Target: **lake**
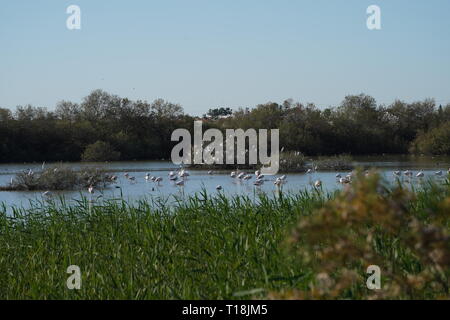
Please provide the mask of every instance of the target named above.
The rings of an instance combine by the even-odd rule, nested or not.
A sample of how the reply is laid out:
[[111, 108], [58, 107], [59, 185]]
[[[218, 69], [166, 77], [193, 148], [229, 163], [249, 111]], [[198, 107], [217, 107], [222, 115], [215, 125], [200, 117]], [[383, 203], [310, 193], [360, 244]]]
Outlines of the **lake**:
[[[205, 189], [211, 194], [221, 192], [229, 196], [240, 194], [255, 196], [259, 192], [264, 192], [270, 195], [274, 194], [277, 189], [273, 182], [277, 176], [273, 177], [266, 177], [265, 184], [258, 188], [253, 185], [254, 178], [247, 182], [241, 182], [236, 179], [231, 179], [229, 171], [216, 172], [212, 175], [208, 175], [207, 171], [197, 170], [189, 170], [190, 175], [187, 180], [184, 187], [178, 187], [168, 179], [168, 172], [180, 168], [170, 162], [162, 161], [126, 161], [128, 162], [98, 163], [68, 163], [66, 164], [80, 170], [85, 167], [101, 167], [118, 176], [117, 184], [103, 191], [96, 191], [94, 198], [101, 196], [102, 199], [123, 197], [125, 199], [131, 201], [154, 197], [168, 197], [173, 195], [185, 197]], [[429, 179], [443, 181], [450, 166], [450, 157], [375, 156], [377, 157], [356, 157], [353, 165], [368, 168], [378, 168], [388, 180], [394, 181], [393, 172], [397, 170], [413, 170], [415, 175], [420, 169], [426, 176], [422, 179], [413, 179], [413, 183], [418, 185]], [[283, 187], [283, 192], [294, 192], [308, 188], [313, 188], [314, 181], [322, 180], [324, 190], [331, 191], [341, 187], [336, 178], [336, 174], [340, 173], [344, 176], [350, 172], [335, 172], [327, 171], [308, 174], [287, 174], [287, 182]], [[0, 203], [4, 203], [8, 206], [29, 206], [30, 200], [43, 200], [42, 190], [38, 192], [0, 192]], [[40, 171], [42, 164], [0, 164], [0, 185], [7, 185], [17, 172], [31, 169], [35, 171]], [[90, 197], [86, 189], [81, 191], [53, 193], [61, 195], [68, 199], [79, 199], [82, 194]], [[145, 180], [146, 173], [164, 178], [160, 185]], [[127, 172], [137, 180], [133, 183], [123, 175]], [[435, 172], [441, 170], [445, 173], [441, 177], [436, 177]], [[215, 190], [218, 185], [222, 186], [222, 191]], [[249, 173], [254, 175], [254, 171]]]

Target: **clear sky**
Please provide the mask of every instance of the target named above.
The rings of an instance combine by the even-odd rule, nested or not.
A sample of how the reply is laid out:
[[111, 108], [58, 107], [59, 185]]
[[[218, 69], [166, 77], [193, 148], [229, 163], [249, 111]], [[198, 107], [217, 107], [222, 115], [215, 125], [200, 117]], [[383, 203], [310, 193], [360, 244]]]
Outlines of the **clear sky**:
[[[338, 104], [345, 95], [363, 92], [374, 96], [379, 103], [388, 103], [397, 98], [410, 101], [432, 97], [442, 104], [450, 103], [450, 0], [444, 0], [222, 0], [132, 0], [128, 1], [102, 0], [1, 0], [0, 8], [0, 107], [14, 108], [18, 105], [30, 104], [52, 108], [62, 99], [78, 102], [91, 91], [98, 88], [126, 97], [151, 101], [159, 97], [181, 104], [188, 113], [199, 115], [214, 107], [252, 106], [269, 101], [281, 102], [288, 97], [303, 102], [314, 102], [321, 107]], [[381, 7], [382, 30], [371, 31], [366, 28], [367, 7], [373, 4]], [[81, 30], [68, 30], [66, 8], [73, 3], [81, 8]]]

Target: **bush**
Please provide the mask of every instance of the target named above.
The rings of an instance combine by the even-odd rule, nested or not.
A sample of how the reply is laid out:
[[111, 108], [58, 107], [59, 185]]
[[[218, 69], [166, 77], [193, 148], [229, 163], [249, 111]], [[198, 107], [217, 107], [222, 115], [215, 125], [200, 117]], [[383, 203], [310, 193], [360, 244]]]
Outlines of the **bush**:
[[[411, 192], [401, 187], [391, 189], [383, 182], [378, 174], [371, 173], [366, 179], [360, 172], [355, 183], [308, 217], [302, 217], [289, 240], [288, 245], [304, 266], [312, 269], [315, 275], [305, 290], [289, 290], [270, 294], [271, 298], [306, 299], [434, 299], [449, 298], [450, 256], [450, 241], [448, 224], [450, 213], [450, 189], [447, 180], [447, 186], [431, 185], [428, 190], [418, 193]], [[371, 291], [366, 288], [367, 268], [371, 265], [377, 265], [381, 268], [382, 283], [381, 290]]]
[[91, 161], [95, 162], [108, 161], [115, 161], [120, 159], [120, 152], [115, 151], [113, 147], [107, 142], [102, 141], [98, 141], [93, 144], [88, 145], [82, 155], [82, 161]]
[[410, 150], [413, 153], [419, 154], [436, 155], [450, 155], [450, 122], [446, 122], [438, 127], [426, 132], [421, 133], [417, 137], [412, 143]]
[[75, 171], [68, 167], [59, 164], [58, 166], [50, 167], [40, 172], [27, 171], [18, 173], [9, 185], [5, 186], [0, 186], [0, 191], [43, 191], [50, 190], [54, 191], [59, 190], [74, 190], [87, 188], [89, 186], [103, 188], [112, 183], [111, 177], [106, 174], [101, 170], [97, 168], [87, 168], [80, 172]]

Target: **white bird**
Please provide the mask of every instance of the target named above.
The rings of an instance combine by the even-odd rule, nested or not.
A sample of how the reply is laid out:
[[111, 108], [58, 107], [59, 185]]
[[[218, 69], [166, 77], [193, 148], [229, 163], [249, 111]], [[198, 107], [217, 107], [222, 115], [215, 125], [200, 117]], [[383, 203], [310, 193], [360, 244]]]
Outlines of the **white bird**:
[[208, 171], [208, 175], [213, 175], [213, 171]]
[[240, 172], [242, 173], [239, 173], [237, 177], [238, 179], [242, 179], [246, 174], [244, 172]]
[[177, 184], [175, 185], [180, 186], [184, 186], [185, 185], [185, 181], [183, 180], [181, 180], [175, 183]]
[[288, 176], [284, 175], [279, 178], [280, 180], [285, 181], [287, 177]]
[[420, 178], [424, 177], [424, 173], [421, 171], [418, 173], [417, 173], [416, 177]]
[[243, 179], [247, 181], [251, 179], [253, 177], [250, 175], [246, 175], [246, 177], [245, 175]]
[[219, 191], [223, 189], [221, 185], [219, 185], [216, 187], [216, 191], [217, 190]]
[[312, 169], [308, 169], [306, 173], [308, 174], [312, 173]]
[[236, 174], [233, 170], [233, 172], [231, 172], [231, 175], [230, 173], [231, 178], [236, 178]]
[[413, 174], [411, 171], [407, 170], [404, 172], [405, 177], [406, 176], [412, 176]]
[[42, 195], [45, 197], [51, 197], [52, 196], [52, 192], [48, 191], [45, 191]]
[[90, 187], [89, 185], [88, 191], [90, 194], [94, 194], [94, 189], [92, 185]]
[[339, 183], [343, 184], [347, 184], [350, 183], [350, 179], [346, 178], [340, 178], [339, 181]]
[[128, 175], [130, 174], [126, 173], [123, 175], [127, 178], [130, 176]]
[[401, 176], [401, 171], [394, 171], [393, 174], [398, 177]]
[[150, 180], [150, 175], [147, 173], [145, 176], [145, 180], [148, 180], [146, 181]]
[[322, 186], [322, 182], [319, 180], [317, 180], [314, 184], [314, 185], [316, 188], [320, 188]]
[[338, 178], [338, 179], [342, 177], [341, 174], [337, 173], [339, 174], [336, 174], [336, 178]]
[[434, 175], [441, 176], [442, 176], [443, 172], [442, 171], [438, 171], [434, 173], [436, 174]]
[[255, 186], [260, 186], [265, 182], [262, 180], [256, 180], [254, 183]]
[[175, 175], [171, 176], [169, 176], [169, 180], [173, 181], [177, 181], [178, 179], [179, 178]]
[[279, 186], [280, 186], [284, 183], [283, 182], [280, 178], [277, 178], [274, 183], [274, 185]]
[[259, 174], [261, 175], [257, 176], [257, 180], [262, 180], [265, 176], [263, 174]]
[[155, 182], [158, 183], [158, 186], [160, 182], [163, 181], [162, 177], [157, 177], [156, 179], [155, 177]]
[[256, 177], [260, 175], [261, 173], [261, 171], [260, 170], [256, 170], [255, 173], [255, 175]]

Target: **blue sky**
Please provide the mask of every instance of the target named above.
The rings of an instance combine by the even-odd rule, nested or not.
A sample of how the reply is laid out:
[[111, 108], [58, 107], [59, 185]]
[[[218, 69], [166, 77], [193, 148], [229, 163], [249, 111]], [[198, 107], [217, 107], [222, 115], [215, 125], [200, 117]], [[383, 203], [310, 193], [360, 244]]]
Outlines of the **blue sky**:
[[[140, 0], [123, 1], [105, 0], [39, 0], [4, 0], [0, 5], [0, 108], [29, 104], [51, 108], [62, 99], [78, 102], [91, 91], [98, 88], [126, 97], [151, 101], [159, 97], [181, 104], [188, 113], [200, 115], [213, 107], [224, 106], [234, 108], [272, 101], [279, 102], [289, 98], [304, 102], [314, 102], [321, 107], [338, 104], [345, 95], [363, 92], [374, 96], [379, 103], [388, 103], [397, 98], [410, 101], [431, 97], [443, 104], [450, 103], [450, 1], [446, 0], [276, 0], [162, 0], [158, 1]], [[81, 7], [82, 30], [69, 31], [66, 27], [66, 9], [71, 3]], [[381, 6], [382, 30], [372, 32], [366, 28], [367, 7], [373, 4]]]

